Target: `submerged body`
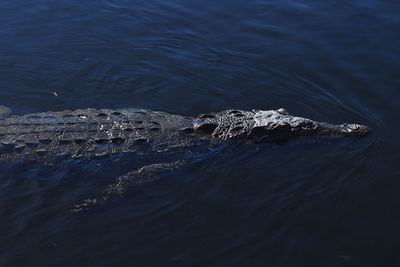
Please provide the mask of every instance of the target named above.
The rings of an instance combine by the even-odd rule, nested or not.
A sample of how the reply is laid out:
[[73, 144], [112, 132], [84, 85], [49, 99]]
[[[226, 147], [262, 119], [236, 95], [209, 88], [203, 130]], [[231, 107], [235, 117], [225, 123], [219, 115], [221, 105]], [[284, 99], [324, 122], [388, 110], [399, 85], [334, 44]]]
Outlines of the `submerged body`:
[[335, 125], [313, 121], [305, 118], [292, 116], [285, 109], [263, 111], [259, 110], [248, 111], [234, 110], [229, 110], [216, 113], [203, 114], [195, 118], [137, 109], [120, 109], [116, 110], [104, 109], [81, 109], [83, 110], [36, 113], [21, 116], [11, 115], [0, 117], [0, 157], [4, 159], [29, 155], [36, 157], [45, 157], [67, 153], [74, 157], [81, 157], [130, 151], [139, 143], [148, 143], [155, 147], [189, 147], [195, 144], [198, 139], [228, 140], [235, 139], [248, 141], [256, 143], [265, 142], [283, 143], [291, 138], [302, 136], [366, 136], [369, 131], [366, 126], [355, 124], [347, 124]]
[[[81, 158], [90, 159], [122, 153], [132, 152], [138, 155], [148, 155], [155, 162], [124, 174], [106, 188], [101, 196], [96, 198], [86, 199], [75, 205], [72, 211], [79, 211], [106, 203], [114, 195], [120, 195], [125, 192], [130, 185], [151, 182], [157, 180], [161, 173], [173, 171], [186, 164], [180, 155], [194, 152], [207, 151], [216, 145], [227, 140], [241, 140], [254, 143], [271, 142], [282, 144], [291, 138], [299, 136], [366, 136], [370, 130], [365, 126], [354, 124], [347, 124], [335, 125], [317, 122], [305, 118], [292, 116], [285, 109], [263, 111], [259, 110], [248, 111], [234, 110], [229, 110], [216, 113], [203, 114], [195, 118], [150, 111], [134, 109], [120, 109], [116, 110], [104, 109], [81, 109], [83, 110], [37, 113], [20, 116], [14, 115], [0, 115], [0, 160], [30, 160], [43, 162], [47, 165], [52, 165], [57, 162], [72, 158]], [[159, 162], [155, 157], [155, 152], [161, 152], [168, 155], [168, 162]]]

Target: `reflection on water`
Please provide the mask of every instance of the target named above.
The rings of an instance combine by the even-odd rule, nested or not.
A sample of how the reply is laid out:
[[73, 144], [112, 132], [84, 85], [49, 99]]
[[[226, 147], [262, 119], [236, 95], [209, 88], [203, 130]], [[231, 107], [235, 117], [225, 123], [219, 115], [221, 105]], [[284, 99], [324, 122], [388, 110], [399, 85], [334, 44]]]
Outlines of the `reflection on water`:
[[[137, 155], [117, 155], [113, 159], [89, 160], [63, 159], [52, 165], [21, 160], [0, 162], [0, 234], [0, 266], [43, 265], [177, 265], [236, 264], [291, 266], [334, 266], [346, 263], [365, 266], [393, 266], [399, 263], [399, 217], [395, 211], [400, 201], [397, 193], [399, 172], [397, 152], [400, 148], [397, 137], [400, 105], [398, 100], [399, 40], [399, 4], [394, 1], [218, 1], [100, 1], [88, 3], [74, 1], [43, 1], [1, 1], [0, 7], [0, 104], [19, 114], [62, 109], [136, 107], [192, 116], [202, 113], [232, 108], [249, 109], [277, 109], [283, 106], [292, 114], [333, 123], [351, 122], [369, 125], [372, 135], [359, 140], [327, 140], [323, 138], [300, 138], [284, 145], [227, 143], [205, 152], [194, 151], [173, 156], [188, 163], [176, 171], [162, 173], [156, 182], [131, 187], [124, 195], [99, 208], [80, 214], [68, 212], [77, 202], [100, 195], [119, 176], [147, 165], [173, 161], [169, 156], [157, 153], [144, 157]], [[0, 107], [0, 114], [7, 110]]]

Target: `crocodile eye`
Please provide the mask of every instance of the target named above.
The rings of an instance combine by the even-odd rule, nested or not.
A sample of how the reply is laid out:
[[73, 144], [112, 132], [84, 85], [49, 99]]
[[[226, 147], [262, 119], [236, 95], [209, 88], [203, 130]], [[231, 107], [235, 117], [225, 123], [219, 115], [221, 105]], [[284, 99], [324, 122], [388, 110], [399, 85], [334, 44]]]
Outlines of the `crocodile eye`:
[[360, 127], [357, 125], [349, 125], [349, 128], [354, 131], [356, 131], [360, 130]]
[[283, 115], [289, 115], [288, 111], [284, 108], [280, 108], [276, 111], [279, 113]]

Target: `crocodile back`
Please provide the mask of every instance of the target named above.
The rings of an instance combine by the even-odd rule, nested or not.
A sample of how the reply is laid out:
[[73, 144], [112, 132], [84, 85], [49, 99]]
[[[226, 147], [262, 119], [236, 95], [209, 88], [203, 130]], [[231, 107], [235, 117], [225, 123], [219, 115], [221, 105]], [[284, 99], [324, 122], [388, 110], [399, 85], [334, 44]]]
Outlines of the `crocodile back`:
[[137, 109], [121, 109], [117, 110], [103, 109], [79, 109], [81, 110], [37, 113], [20, 116], [14, 115], [0, 118], [0, 158], [9, 158], [29, 154], [40, 156], [59, 154], [67, 152], [77, 156], [85, 156], [115, 153], [131, 150], [132, 145], [145, 142], [158, 143], [164, 142], [168, 139], [176, 139], [179, 135], [175, 132], [191, 123], [191, 119], [167, 114], [160, 112], [153, 112]]

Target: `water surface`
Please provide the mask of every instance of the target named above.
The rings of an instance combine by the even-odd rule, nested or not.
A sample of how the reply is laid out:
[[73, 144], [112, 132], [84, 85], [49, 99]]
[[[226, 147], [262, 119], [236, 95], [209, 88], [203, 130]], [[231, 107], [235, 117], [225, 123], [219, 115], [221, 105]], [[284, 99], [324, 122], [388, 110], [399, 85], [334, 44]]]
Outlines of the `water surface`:
[[171, 160], [160, 155], [145, 157], [124, 154], [115, 160], [106, 159], [89, 161], [68, 160], [52, 166], [33, 162], [1, 162], [0, 167], [0, 266], [110, 266], [205, 265], [304, 266], [396, 266], [400, 264], [399, 195], [397, 191], [400, 187], [398, 162], [400, 119], [399, 89], [400, 51], [399, 47], [400, 5], [395, 1], [260, 1], [203, 1], [161, 0], [141, 1], [106, 0], [87, 3], [80, 1], [5, 1], [0, 2], [0, 104], [9, 107], [16, 114], [65, 109], [135, 107], [193, 116], [200, 113], [234, 108], [245, 109], [276, 109], [284, 106], [291, 114], [334, 123], [351, 122], [368, 125], [373, 131], [369, 137], [353, 141], [301, 139], [280, 146], [272, 144], [254, 145], [230, 143], [205, 153], [189, 153], [176, 157], [187, 162], [186, 166], [173, 172], [162, 173], [156, 182], [130, 188], [124, 196], [103, 207], [80, 214], [68, 212], [74, 204], [99, 193], [118, 176], [146, 165]]

